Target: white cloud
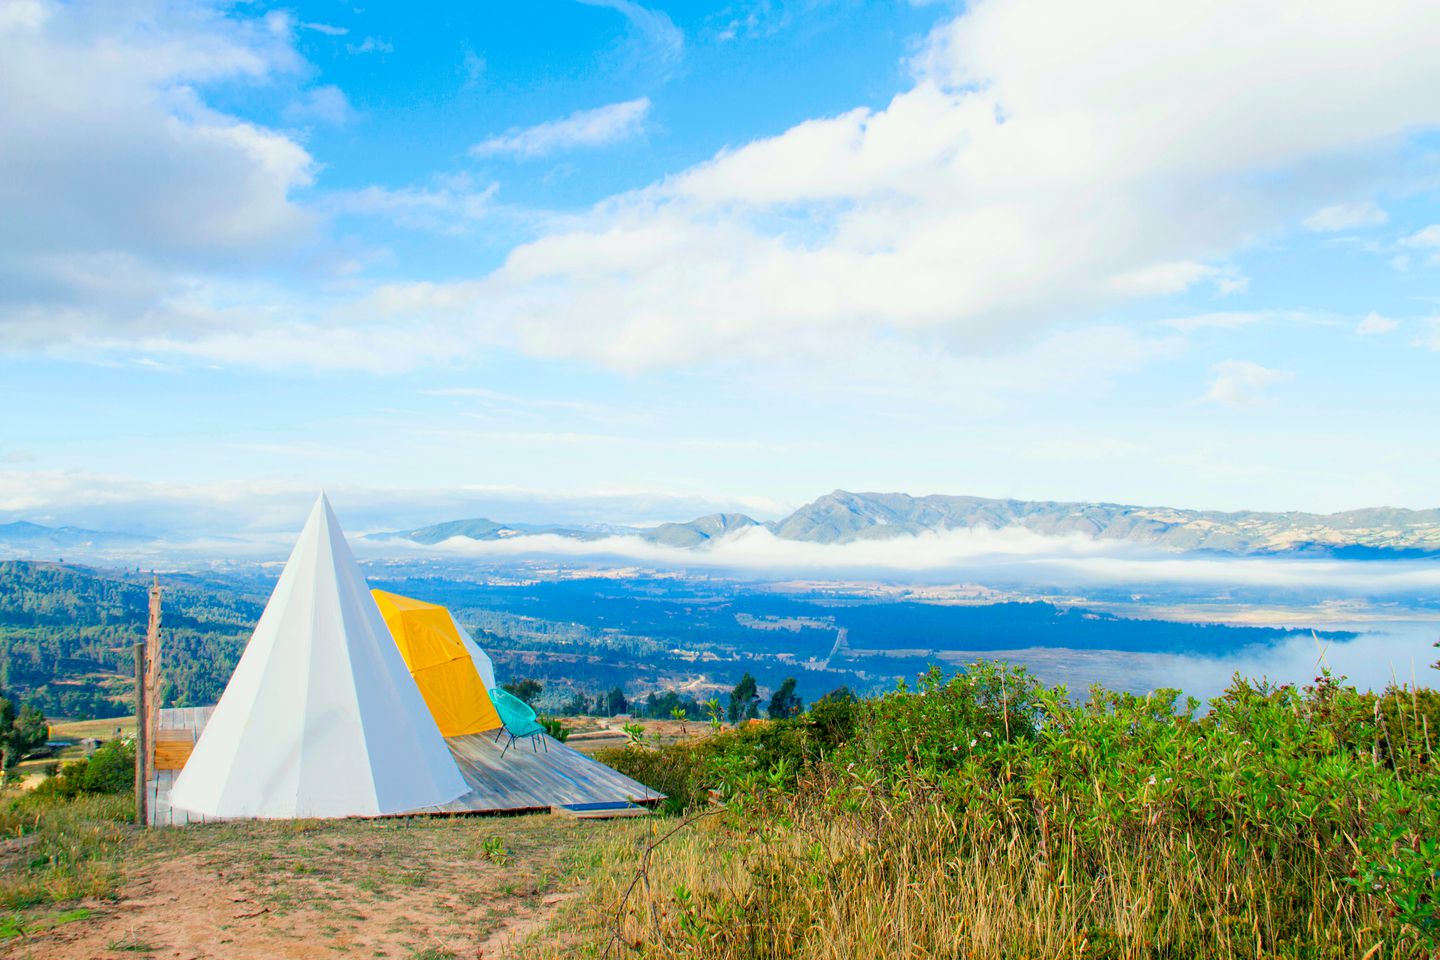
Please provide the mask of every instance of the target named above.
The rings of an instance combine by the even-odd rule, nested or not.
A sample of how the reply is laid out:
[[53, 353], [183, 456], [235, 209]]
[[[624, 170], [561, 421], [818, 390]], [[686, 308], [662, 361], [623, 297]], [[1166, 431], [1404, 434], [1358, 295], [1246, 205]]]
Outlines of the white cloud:
[[[341, 351], [340, 356], [459, 357], [501, 346], [543, 357], [575, 357], [621, 369], [832, 353], [842, 343], [853, 355], [881, 340], [974, 354], [1024, 348], [1058, 323], [1084, 324], [1114, 305], [1209, 284], [1222, 296], [1244, 284], [1230, 263], [1248, 244], [1341, 196], [1355, 197], [1374, 187], [1370, 172], [1403, 155], [1406, 138], [1440, 124], [1440, 57], [1440, 6], [1426, 0], [1390, 0], [1384, 17], [1339, 0], [1261, 7], [1239, 0], [1199, 4], [1070, 3], [1065, 0], [982, 0], [934, 31], [915, 58], [916, 82], [880, 109], [859, 108], [728, 149], [655, 185], [608, 199], [581, 216], [555, 219], [536, 241], [515, 248], [497, 271], [456, 282], [393, 282], [349, 304], [285, 299], [204, 304], [197, 289], [139, 269], [107, 282], [128, 288], [127, 308], [149, 318], [143, 343], [193, 344], [211, 329], [185, 324], [189, 315], [235, 324], [223, 336], [228, 356], [274, 358], [277, 347], [299, 362], [337, 355], [326, 347], [338, 327], [366, 350]], [[643, 126], [645, 111], [638, 100], [496, 137], [479, 150], [523, 156], [609, 140]], [[225, 204], [213, 217], [299, 215], [287, 192], [310, 174], [309, 158], [295, 143], [251, 127], [272, 158], [260, 200]], [[674, 48], [684, 49], [662, 15], [624, 0], [603, 1]], [[101, 259], [56, 249], [50, 270], [99, 272]], [[26, 328], [33, 343], [53, 335], [38, 319]], [[191, 206], [154, 202], [144, 218]], [[422, 336], [441, 346], [426, 352], [412, 346]], [[81, 50], [44, 73], [59, 76]], [[110, 328], [110, 343], [125, 343], [127, 331]]]
[[32, 3], [9, 7], [0, 28], [0, 144], [0, 342], [62, 341], [103, 332], [116, 335], [184, 324], [184, 316], [163, 309], [165, 302], [186, 295], [197, 274], [286, 258], [309, 236], [315, 218], [291, 199], [291, 192], [311, 184], [315, 163], [300, 143], [280, 133], [208, 108], [200, 93], [211, 83], [262, 84], [293, 83], [302, 66], [291, 45], [291, 23], [282, 15], [237, 20], [204, 6], [164, 6], [78, 2], [73, 4]]
[[467, 49], [464, 53], [461, 65], [461, 72], [463, 79], [462, 89], [471, 89], [479, 85], [484, 78], [487, 67], [486, 59], [472, 51]]
[[438, 179], [429, 187], [386, 188], [375, 186], [330, 194], [319, 206], [332, 214], [390, 217], [397, 224], [411, 228], [435, 230], [447, 233], [460, 233], [469, 224], [484, 218], [493, 212], [493, 202], [500, 185], [493, 181], [479, 188], [467, 174]]
[[350, 31], [346, 28], [321, 22], [301, 22], [297, 24], [300, 28], [320, 33], [324, 35], [335, 37], [347, 35]]
[[1236, 292], [1244, 289], [1243, 281], [1225, 277], [1226, 271], [1218, 267], [1194, 261], [1173, 261], [1152, 265], [1128, 271], [1111, 279], [1111, 284], [1114, 289], [1128, 296], [1155, 296], [1183, 292], [1202, 280], [1215, 280], [1218, 284], [1224, 282], [1241, 285], [1219, 288], [1225, 293]]
[[1398, 329], [1399, 321], [1381, 315], [1372, 311], [1364, 317], [1358, 324], [1355, 331], [1357, 335], [1367, 336], [1388, 334]]
[[577, 223], [514, 250], [503, 268], [480, 280], [461, 284], [386, 287], [369, 304], [380, 314], [450, 318], [536, 355], [582, 357], [620, 368], [680, 365], [716, 357], [785, 355], [831, 341], [939, 334], [955, 349], [983, 350], [1024, 341], [1056, 320], [1082, 321], [1116, 301], [1174, 293], [1205, 281], [1232, 292], [1242, 280], [1226, 263], [1261, 230], [1284, 224], [1336, 191], [1347, 174], [1339, 163], [1324, 178], [1269, 175], [1363, 150], [1392, 152], [1396, 136], [1440, 123], [1440, 101], [1420, 94], [1419, 75], [1439, 83], [1440, 7], [1418, 0], [1399, 2], [1381, 19], [1340, 1], [1256, 13], [1251, 3], [1118, 5], [1113, 12], [1062, 2], [988, 0], [936, 31], [917, 61], [920, 80], [885, 106], [805, 122], [777, 136], [745, 144], [648, 188], [610, 199]]
[[347, 52], [351, 54], [386, 53], [393, 52], [393, 44], [389, 41], [367, 35], [360, 44], [347, 44]]
[[576, 148], [606, 146], [642, 134], [651, 104], [648, 98], [642, 97], [591, 109], [578, 111], [562, 119], [550, 121], [526, 128], [515, 129], [476, 144], [469, 149], [475, 157], [503, 156], [534, 158]]
[[931, 573], [947, 583], [1109, 585], [1175, 584], [1209, 588], [1241, 585], [1313, 594], [1316, 588], [1342, 594], [1428, 595], [1440, 588], [1440, 566], [1410, 561], [1351, 561], [1266, 557], [1231, 559], [1189, 557], [1081, 535], [1047, 537], [1022, 528], [968, 529], [839, 544], [780, 540], [764, 528], [750, 528], [700, 551], [669, 548], [624, 534], [585, 542], [553, 535], [523, 536], [497, 541], [454, 539], [430, 548], [392, 540], [360, 541], [365, 533], [406, 529], [446, 520], [483, 516], [502, 522], [652, 524], [665, 520], [685, 520], [716, 511], [743, 512], [763, 519], [782, 516], [795, 506], [761, 498], [713, 498], [664, 490], [534, 490], [479, 485], [452, 489], [373, 489], [324, 480], [256, 480], [195, 484], [145, 481], [74, 471], [27, 471], [0, 468], [0, 522], [16, 519], [173, 537], [175, 543], [154, 548], [172, 553], [182, 544], [190, 557], [213, 560], [244, 553], [283, 559], [319, 488], [324, 485], [358, 551], [370, 557], [460, 556], [503, 560], [528, 556], [589, 560], [616, 558], [661, 567], [846, 577], [897, 571], [918, 577]]
[[1316, 232], [1336, 232], [1344, 230], [1382, 225], [1388, 221], [1388, 216], [1385, 211], [1372, 202], [1357, 202], [1332, 205], [1319, 209], [1303, 221], [1303, 225], [1309, 230]]
[[339, 87], [331, 85], [309, 88], [284, 108], [283, 116], [287, 123], [300, 124], [311, 122], [320, 122], [335, 126], [342, 125], [352, 118], [353, 111], [347, 98]]
[[1440, 224], [1435, 224], [1426, 227], [1401, 239], [1399, 243], [1403, 246], [1417, 248], [1431, 248], [1440, 247]]
[[1440, 318], [1431, 318], [1426, 323], [1426, 332], [1420, 337], [1413, 341], [1412, 345], [1440, 353]]
[[623, 15], [628, 21], [637, 41], [644, 48], [636, 52], [635, 58], [659, 68], [662, 74], [667, 74], [675, 68], [684, 57], [685, 35], [663, 11], [645, 7], [631, 0], [578, 0], [582, 5], [612, 9]]
[[486, 542], [456, 537], [431, 547], [413, 548], [402, 544], [370, 546], [372, 554], [386, 549], [500, 559], [541, 556], [581, 559], [623, 558], [655, 566], [826, 576], [862, 576], [896, 572], [914, 575], [942, 572], [952, 580], [992, 584], [1059, 583], [1068, 586], [1166, 584], [1207, 588], [1240, 586], [1308, 592], [1323, 588], [1344, 595], [1424, 595], [1440, 587], [1440, 567], [1424, 563], [1275, 558], [1200, 558], [1142, 549], [1122, 541], [1105, 541], [1079, 534], [1060, 537], [1045, 536], [1014, 526], [996, 529], [974, 528], [835, 544], [779, 539], [764, 527], [749, 527], [700, 550], [667, 547], [627, 535], [584, 541], [553, 535], [530, 535]]
[[1211, 329], [1234, 330], [1261, 322], [1276, 316], [1273, 312], [1234, 311], [1230, 312], [1215, 312], [1170, 319], [1162, 323], [1182, 333], [1192, 333], [1198, 330]]
[[1264, 393], [1270, 386], [1293, 379], [1293, 375], [1285, 371], [1268, 368], [1249, 361], [1227, 360], [1212, 367], [1214, 377], [1202, 400], [1240, 409], [1256, 406], [1264, 399]]

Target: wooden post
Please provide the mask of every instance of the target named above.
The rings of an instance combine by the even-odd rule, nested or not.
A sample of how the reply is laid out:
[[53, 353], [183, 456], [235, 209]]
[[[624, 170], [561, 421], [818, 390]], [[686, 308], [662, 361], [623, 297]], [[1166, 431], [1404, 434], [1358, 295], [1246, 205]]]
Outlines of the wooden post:
[[159, 695], [159, 673], [161, 658], [161, 593], [157, 578], [152, 573], [152, 586], [149, 592], [149, 622], [146, 641], [145, 708], [145, 772], [147, 780], [154, 778], [155, 772], [154, 755], [158, 734], [160, 700]]
[[145, 643], [135, 643], [134, 649], [136, 732], [135, 799], [137, 824], [143, 827], [148, 825], [146, 760], [147, 746], [146, 703], [145, 688], [146, 684]]

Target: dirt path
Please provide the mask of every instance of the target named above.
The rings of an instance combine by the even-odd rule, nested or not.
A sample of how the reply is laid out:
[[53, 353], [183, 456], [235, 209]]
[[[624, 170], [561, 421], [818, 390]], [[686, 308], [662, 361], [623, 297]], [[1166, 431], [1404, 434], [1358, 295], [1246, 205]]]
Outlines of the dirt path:
[[582, 822], [549, 816], [528, 817], [231, 824], [153, 831], [137, 836], [126, 856], [126, 881], [118, 901], [81, 903], [91, 914], [40, 933], [0, 943], [0, 958], [90, 960], [147, 957], [186, 960], [314, 960], [344, 956], [418, 960], [497, 958], [508, 955], [508, 948], [538, 931], [572, 891], [581, 854], [610, 831], [635, 829], [620, 822]]

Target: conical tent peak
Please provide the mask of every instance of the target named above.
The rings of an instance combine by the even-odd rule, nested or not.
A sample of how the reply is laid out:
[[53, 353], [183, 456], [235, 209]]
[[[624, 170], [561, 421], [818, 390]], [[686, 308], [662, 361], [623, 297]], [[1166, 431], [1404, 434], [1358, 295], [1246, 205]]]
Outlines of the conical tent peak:
[[402, 812], [444, 803], [465, 792], [464, 781], [383, 620], [329, 504], [322, 493], [313, 508], [251, 640], [173, 790], [171, 803], [183, 809], [219, 817], [329, 817]]

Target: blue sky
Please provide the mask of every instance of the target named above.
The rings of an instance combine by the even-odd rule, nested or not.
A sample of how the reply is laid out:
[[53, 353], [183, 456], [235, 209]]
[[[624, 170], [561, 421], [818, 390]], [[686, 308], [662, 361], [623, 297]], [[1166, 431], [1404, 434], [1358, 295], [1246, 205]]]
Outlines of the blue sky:
[[1440, 458], [1432, 439], [1440, 406], [1440, 9], [1430, 2], [1311, 3], [1304, 13], [1243, 3], [932, 2], [536, 0], [356, 9], [347, 3], [9, 2], [0, 17], [0, 353], [0, 517], [157, 529], [284, 527], [319, 486], [371, 526], [485, 513], [505, 520], [657, 521], [724, 507], [771, 517], [832, 488], [1134, 502], [1195, 507], [1332, 510], [1371, 505], [1436, 506]]

